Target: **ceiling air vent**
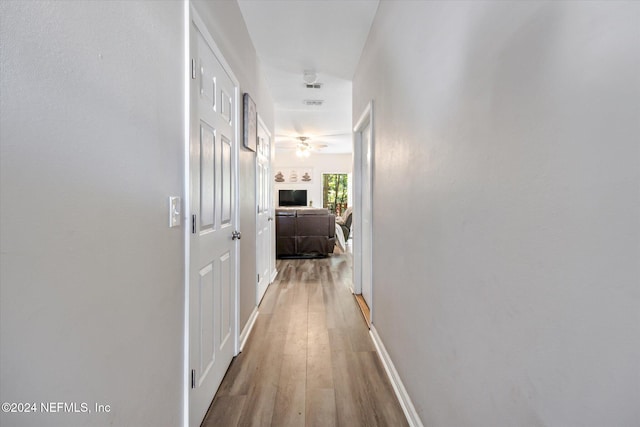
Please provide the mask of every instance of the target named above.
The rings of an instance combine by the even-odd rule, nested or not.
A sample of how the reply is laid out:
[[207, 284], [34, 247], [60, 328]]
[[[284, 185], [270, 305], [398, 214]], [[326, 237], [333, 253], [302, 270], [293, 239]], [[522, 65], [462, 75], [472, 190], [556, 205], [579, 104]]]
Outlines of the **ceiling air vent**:
[[308, 106], [322, 106], [324, 102], [324, 100], [304, 100], [303, 103]]
[[312, 84], [305, 84], [305, 87], [308, 89], [321, 89], [322, 87], [322, 83], [314, 83]]

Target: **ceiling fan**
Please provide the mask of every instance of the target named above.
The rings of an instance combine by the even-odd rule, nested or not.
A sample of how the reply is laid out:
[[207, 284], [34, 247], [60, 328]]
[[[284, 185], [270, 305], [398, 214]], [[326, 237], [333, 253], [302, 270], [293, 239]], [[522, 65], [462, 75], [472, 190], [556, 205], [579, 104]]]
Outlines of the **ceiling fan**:
[[331, 145], [335, 145], [339, 140], [352, 135], [347, 133], [342, 134], [320, 135], [311, 137], [300, 135], [296, 136], [286, 135], [276, 135], [276, 145], [278, 148], [285, 149], [296, 150], [296, 154], [300, 157], [308, 157], [312, 151], [321, 151]]
[[296, 137], [276, 137], [276, 141], [278, 142], [277, 147], [285, 149], [295, 149], [297, 157], [309, 157], [312, 151], [319, 151], [327, 147], [327, 144], [321, 143], [310, 142], [310, 137], [304, 136], [298, 136]]

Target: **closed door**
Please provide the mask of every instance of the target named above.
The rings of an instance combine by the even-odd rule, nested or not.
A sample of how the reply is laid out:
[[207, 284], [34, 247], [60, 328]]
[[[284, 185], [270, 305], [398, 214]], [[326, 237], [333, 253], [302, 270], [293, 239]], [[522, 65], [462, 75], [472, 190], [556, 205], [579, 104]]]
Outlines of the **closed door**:
[[191, 43], [192, 71], [190, 90], [190, 103], [191, 107], [189, 169], [191, 228], [189, 251], [189, 357], [191, 390], [189, 396], [190, 426], [199, 426], [234, 355], [236, 261], [235, 209], [236, 201], [234, 178], [236, 173], [234, 160], [237, 156], [235, 112], [237, 99], [236, 86], [214, 53], [207, 39], [196, 25], [192, 23], [190, 39]]
[[271, 243], [271, 227], [273, 218], [272, 214], [271, 197], [270, 163], [271, 145], [271, 139], [270, 134], [263, 122], [259, 119], [258, 124], [258, 138], [256, 182], [257, 204], [257, 238], [256, 255], [258, 276], [257, 293], [257, 299], [256, 304], [259, 304], [270, 282], [270, 261], [273, 249]]

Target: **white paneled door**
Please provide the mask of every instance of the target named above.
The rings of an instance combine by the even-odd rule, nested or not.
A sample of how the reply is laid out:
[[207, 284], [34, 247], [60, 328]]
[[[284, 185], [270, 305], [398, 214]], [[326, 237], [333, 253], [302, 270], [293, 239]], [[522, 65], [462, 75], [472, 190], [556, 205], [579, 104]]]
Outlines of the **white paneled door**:
[[237, 241], [235, 208], [236, 204], [235, 166], [237, 157], [236, 118], [237, 86], [214, 52], [209, 36], [203, 35], [203, 29], [192, 22], [190, 40], [191, 44], [190, 115], [189, 190], [190, 195], [189, 284], [189, 358], [190, 374], [189, 417], [191, 426], [199, 426], [234, 355], [235, 348], [235, 326], [236, 247]]
[[256, 256], [258, 277], [257, 294], [257, 299], [256, 304], [259, 304], [271, 280], [271, 258], [275, 248], [272, 247], [271, 228], [273, 225], [273, 213], [271, 187], [272, 189], [272, 181], [270, 177], [271, 139], [270, 134], [262, 120], [259, 120], [258, 129], [257, 168], [256, 174], [257, 210], [257, 244], [256, 248], [257, 252]]

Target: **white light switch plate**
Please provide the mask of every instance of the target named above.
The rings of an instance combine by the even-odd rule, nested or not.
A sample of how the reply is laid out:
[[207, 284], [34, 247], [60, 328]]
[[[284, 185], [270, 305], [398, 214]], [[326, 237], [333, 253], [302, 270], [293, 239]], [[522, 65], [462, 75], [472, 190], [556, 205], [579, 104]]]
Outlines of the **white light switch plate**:
[[169, 197], [169, 227], [171, 228], [180, 226], [181, 220], [181, 197]]

